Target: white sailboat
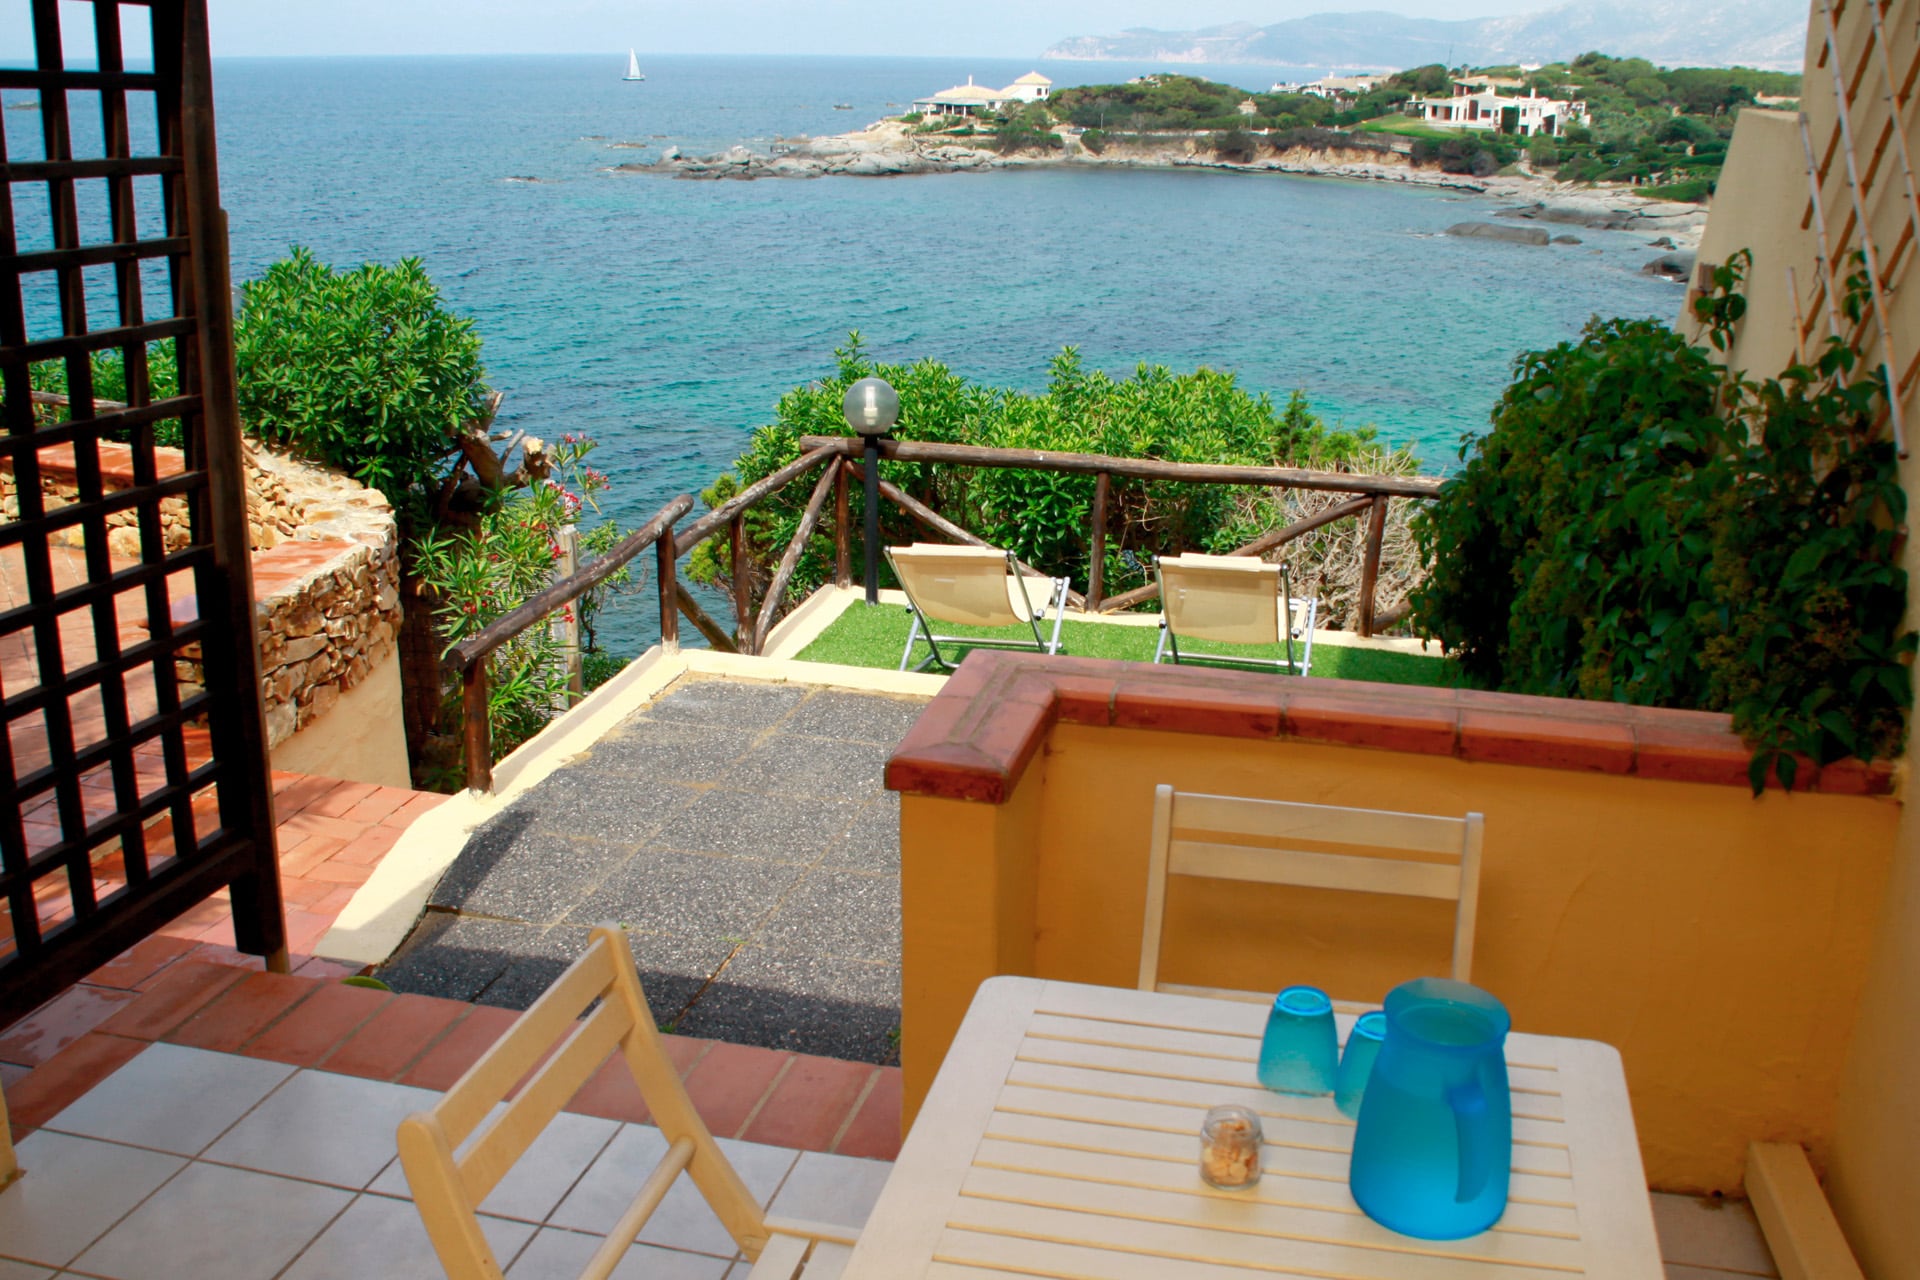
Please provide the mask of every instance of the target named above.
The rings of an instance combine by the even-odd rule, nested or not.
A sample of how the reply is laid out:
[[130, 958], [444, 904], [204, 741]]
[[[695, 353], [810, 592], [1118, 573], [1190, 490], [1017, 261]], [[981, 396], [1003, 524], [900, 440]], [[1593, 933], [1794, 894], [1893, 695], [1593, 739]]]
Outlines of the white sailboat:
[[640, 70], [636, 52], [630, 48], [628, 67], [623, 80], [628, 81], [643, 81], [647, 78]]

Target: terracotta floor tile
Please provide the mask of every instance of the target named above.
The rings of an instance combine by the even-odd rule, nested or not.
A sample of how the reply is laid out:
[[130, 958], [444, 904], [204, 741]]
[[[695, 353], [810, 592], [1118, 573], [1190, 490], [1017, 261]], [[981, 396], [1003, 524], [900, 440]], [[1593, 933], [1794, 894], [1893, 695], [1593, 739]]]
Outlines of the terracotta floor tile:
[[206, 962], [196, 957], [181, 960], [163, 972], [139, 998], [117, 1012], [100, 1026], [100, 1030], [114, 1034], [149, 1040], [158, 1039], [176, 1027], [246, 975], [244, 969]]
[[[621, 1056], [617, 1053], [610, 1057], [565, 1106], [565, 1110], [635, 1123], [646, 1122], [650, 1113], [630, 1071]], [[662, 1035], [662, 1050], [682, 1077], [710, 1050], [714, 1042], [691, 1037]]]
[[348, 784], [341, 780], [317, 775], [296, 775], [297, 780], [291, 785], [276, 794], [276, 821], [283, 823], [289, 818], [306, 810], [334, 790]]
[[359, 886], [372, 876], [371, 866], [352, 863], [336, 858], [307, 869], [304, 879]]
[[16, 1084], [10, 1083], [7, 1088], [7, 1106], [15, 1139], [42, 1125], [148, 1046], [148, 1041], [97, 1032], [88, 1033], [37, 1068]]
[[453, 1084], [518, 1018], [516, 1011], [485, 1006], [476, 1006], [399, 1078], [399, 1083], [443, 1091]]
[[283, 838], [278, 859], [282, 875], [286, 877], [304, 877], [315, 867], [327, 861], [346, 847], [347, 841], [318, 835], [307, 835]]
[[388, 854], [402, 833], [394, 828], [376, 826], [370, 828], [366, 833], [350, 842], [334, 856], [333, 861], [356, 864], [370, 868], [376, 865]]
[[838, 1154], [891, 1161], [897, 1157], [902, 1140], [901, 1126], [902, 1080], [900, 1069], [896, 1067], [882, 1067], [872, 1089], [833, 1149]]
[[240, 1050], [246, 1056], [264, 1058], [299, 1066], [314, 1066], [395, 998], [388, 993], [369, 988], [348, 986], [336, 982], [323, 984], [290, 1015], [281, 1019]]
[[169, 1043], [233, 1054], [280, 1018], [294, 1014], [302, 1002], [312, 995], [320, 985], [319, 981], [268, 972], [251, 973], [165, 1037]]
[[616, 1050], [565, 1105], [565, 1110], [628, 1123], [644, 1123], [648, 1118], [649, 1112], [630, 1071]]
[[469, 1006], [459, 1002], [423, 996], [407, 995], [394, 998], [320, 1064], [327, 1070], [383, 1080], [394, 1080], [432, 1046], [465, 1014]]
[[394, 787], [380, 787], [345, 812], [343, 816], [350, 820], [374, 824], [379, 823], [405, 805], [413, 794], [409, 789]]
[[337, 981], [360, 973], [363, 966], [331, 960], [316, 956], [307, 956], [303, 960], [296, 955], [295, 960], [294, 975], [301, 977], [314, 977], [329, 981]]
[[166, 967], [194, 948], [192, 942], [160, 935], [155, 935], [144, 939], [96, 970], [85, 980], [92, 985], [137, 990], [149, 984]]
[[686, 1085], [696, 1108], [716, 1136], [737, 1137], [761, 1100], [765, 1096], [780, 1071], [794, 1055], [784, 1052], [717, 1041], [686, 1075]]
[[311, 906], [310, 910], [318, 916], [336, 917], [352, 899], [359, 886], [337, 884], [330, 882], [319, 881], [314, 883], [326, 889], [326, 893]]
[[417, 818], [444, 803], [449, 797], [436, 793], [412, 793], [405, 804], [382, 820], [381, 825], [404, 830]]
[[5, 1030], [0, 1036], [0, 1061], [36, 1067], [100, 1025], [127, 1003], [141, 998], [138, 992], [80, 984], [69, 988]]
[[869, 1064], [798, 1054], [741, 1136], [747, 1140], [782, 1147], [818, 1151], [826, 1151], [847, 1120], [877, 1068]]
[[292, 835], [319, 835], [346, 841], [356, 838], [365, 830], [363, 824], [307, 811], [281, 821], [279, 828], [281, 840], [287, 840]]
[[353, 808], [372, 796], [381, 789], [374, 784], [353, 782], [346, 782], [330, 791], [306, 807], [306, 812], [330, 818], [345, 818]]

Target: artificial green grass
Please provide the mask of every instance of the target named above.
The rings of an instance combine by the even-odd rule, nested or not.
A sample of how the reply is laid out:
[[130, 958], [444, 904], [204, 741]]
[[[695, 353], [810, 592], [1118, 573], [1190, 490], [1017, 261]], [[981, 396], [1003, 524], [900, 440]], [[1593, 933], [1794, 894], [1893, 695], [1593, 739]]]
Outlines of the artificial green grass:
[[[911, 612], [902, 605], [882, 604], [870, 607], [856, 601], [799, 655], [799, 660], [886, 669], [897, 668], [911, 623]], [[1443, 658], [1316, 642], [1310, 674], [1317, 677], [1443, 687], [1459, 684], [1458, 667]], [[1062, 628], [1062, 652], [1075, 656], [1151, 662], [1158, 638], [1158, 628], [1086, 622], [1068, 618]], [[941, 624], [940, 634], [970, 634], [1006, 638], [1022, 634], [1015, 629], [983, 629]], [[1208, 646], [1264, 659], [1284, 656], [1281, 646]], [[942, 644], [942, 653], [957, 662], [968, 650]], [[914, 660], [918, 662], [927, 652], [924, 642], [915, 646]]]
[[1366, 121], [1354, 126], [1358, 131], [1440, 140], [1463, 137], [1476, 131], [1461, 128], [1445, 128], [1426, 124], [1424, 121], [1402, 115], [1393, 115]]

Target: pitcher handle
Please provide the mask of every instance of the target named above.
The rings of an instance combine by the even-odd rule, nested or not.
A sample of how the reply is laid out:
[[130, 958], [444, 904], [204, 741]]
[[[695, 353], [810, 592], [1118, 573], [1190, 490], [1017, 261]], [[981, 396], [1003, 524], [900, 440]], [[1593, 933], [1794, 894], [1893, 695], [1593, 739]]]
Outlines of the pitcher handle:
[[1459, 1167], [1456, 1203], [1471, 1202], [1484, 1190], [1493, 1172], [1493, 1161], [1497, 1156], [1490, 1128], [1485, 1122], [1489, 1110], [1487, 1096], [1477, 1078], [1448, 1089], [1447, 1099], [1455, 1118]]

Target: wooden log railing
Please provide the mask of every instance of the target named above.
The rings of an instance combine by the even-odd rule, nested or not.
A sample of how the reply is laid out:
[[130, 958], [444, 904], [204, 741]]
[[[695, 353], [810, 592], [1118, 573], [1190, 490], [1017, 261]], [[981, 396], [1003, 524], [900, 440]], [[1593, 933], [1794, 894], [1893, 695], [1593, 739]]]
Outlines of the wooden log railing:
[[[1266, 533], [1229, 553], [1236, 556], [1259, 556], [1340, 519], [1367, 517], [1356, 630], [1364, 637], [1405, 617], [1404, 606], [1380, 615], [1374, 603], [1390, 500], [1430, 500], [1438, 496], [1442, 483], [1437, 477], [1364, 475], [1299, 468], [1201, 464], [1046, 450], [1019, 450], [883, 439], [879, 447], [882, 459], [950, 466], [1032, 469], [1097, 477], [1091, 515], [1088, 593], [1068, 597], [1087, 612], [1113, 613], [1158, 597], [1158, 582], [1112, 596], [1105, 595], [1106, 526], [1113, 478], [1243, 487], [1289, 488], [1354, 495], [1326, 510]], [[880, 493], [921, 524], [953, 540], [982, 546], [986, 543], [883, 479]], [[837, 454], [842, 472], [859, 478], [863, 441], [857, 437], [805, 436], [800, 441], [804, 459]]]
[[486, 659], [508, 641], [605, 581], [649, 546], [658, 546], [660, 621], [663, 648], [677, 649], [677, 621], [684, 592], [677, 581], [675, 523], [693, 509], [694, 499], [683, 493], [662, 507], [647, 523], [584, 568], [549, 587], [450, 648], [442, 659], [444, 668], [461, 679], [464, 726], [465, 769], [468, 788], [481, 792], [492, 789], [492, 751], [489, 716], [490, 688]]
[[[802, 437], [801, 455], [680, 528], [675, 525], [693, 509], [693, 499], [682, 493], [612, 550], [448, 650], [444, 664], [462, 679], [466, 724], [465, 754], [468, 786], [481, 791], [492, 786], [486, 658], [517, 634], [599, 585], [650, 545], [656, 548], [662, 647], [678, 647], [678, 619], [683, 614], [714, 648], [754, 654], [764, 651], [807, 543], [817, 533], [832, 498], [835, 583], [852, 583], [851, 484], [864, 480], [859, 437]], [[1115, 477], [1181, 483], [1304, 489], [1353, 495], [1347, 500], [1248, 542], [1229, 554], [1256, 557], [1338, 520], [1367, 517], [1357, 628], [1363, 636], [1400, 618], [1404, 608], [1377, 615], [1374, 602], [1389, 501], [1430, 499], [1438, 494], [1441, 481], [1428, 477], [1372, 476], [1294, 468], [1211, 465], [1040, 450], [1010, 450], [883, 439], [879, 444], [882, 458], [940, 465], [1048, 470], [1096, 477], [1089, 544], [1092, 556], [1086, 596], [1069, 591], [1068, 602], [1088, 612], [1113, 613], [1157, 596], [1157, 583], [1107, 597], [1104, 591], [1107, 520]], [[755, 610], [752, 560], [746, 521], [747, 511], [816, 469], [820, 470], [800, 520]], [[711, 538], [726, 537], [735, 626], [731, 633], [705, 610], [677, 576], [677, 560]], [[878, 492], [914, 522], [950, 541], [979, 546], [988, 543], [884, 478]]]

